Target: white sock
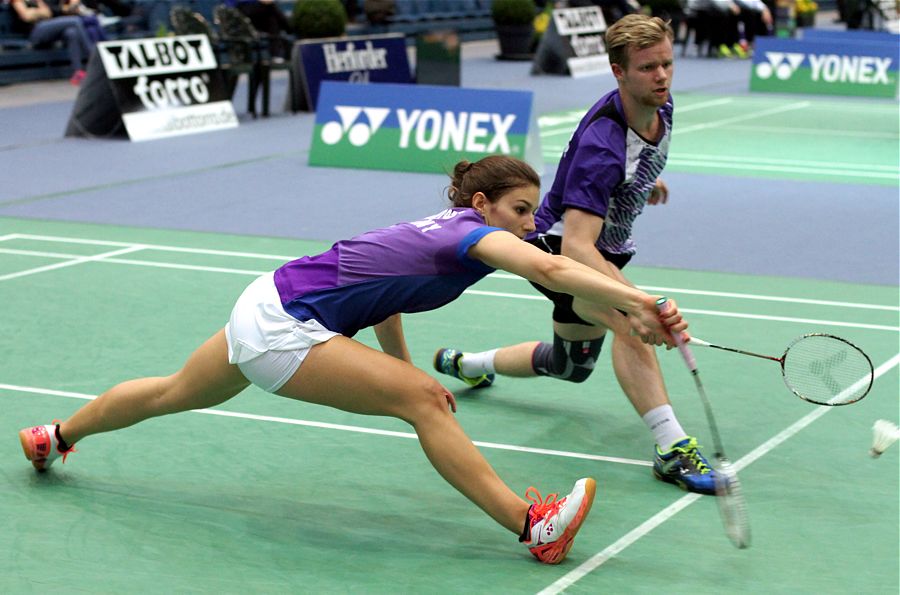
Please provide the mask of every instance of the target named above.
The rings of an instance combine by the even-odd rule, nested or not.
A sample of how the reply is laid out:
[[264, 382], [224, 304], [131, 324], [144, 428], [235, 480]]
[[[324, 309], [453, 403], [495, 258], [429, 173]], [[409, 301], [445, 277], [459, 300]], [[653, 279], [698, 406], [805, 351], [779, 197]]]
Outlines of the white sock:
[[478, 377], [484, 374], [495, 374], [494, 359], [498, 349], [494, 349], [488, 351], [477, 353], [465, 353], [460, 360], [460, 369], [463, 375], [469, 377]]
[[667, 404], [652, 409], [642, 416], [642, 418], [655, 437], [656, 442], [663, 451], [667, 450], [671, 445], [685, 438], [686, 434], [677, 419], [671, 406]]

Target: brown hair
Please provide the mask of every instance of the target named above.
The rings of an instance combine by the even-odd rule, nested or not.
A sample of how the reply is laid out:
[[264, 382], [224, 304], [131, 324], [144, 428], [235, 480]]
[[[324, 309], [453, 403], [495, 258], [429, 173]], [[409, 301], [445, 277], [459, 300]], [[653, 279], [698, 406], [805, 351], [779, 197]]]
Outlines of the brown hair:
[[623, 17], [610, 26], [605, 35], [605, 40], [610, 64], [617, 64], [626, 70], [628, 65], [628, 51], [630, 47], [637, 49], [644, 49], [662, 42], [667, 36], [670, 41], [674, 41], [674, 33], [668, 22], [656, 17], [652, 17], [641, 14], [630, 14]]
[[447, 191], [447, 196], [454, 207], [472, 207], [472, 195], [481, 191], [491, 203], [495, 203], [510, 190], [526, 186], [540, 187], [540, 178], [532, 167], [519, 159], [503, 155], [492, 155], [473, 162], [463, 160], [457, 163], [451, 176], [451, 185]]

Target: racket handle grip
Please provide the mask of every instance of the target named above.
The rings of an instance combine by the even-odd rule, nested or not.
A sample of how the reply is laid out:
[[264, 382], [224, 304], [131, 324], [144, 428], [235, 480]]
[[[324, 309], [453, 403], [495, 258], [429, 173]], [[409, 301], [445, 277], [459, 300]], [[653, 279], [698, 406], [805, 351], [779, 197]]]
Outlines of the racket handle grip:
[[[691, 350], [685, 342], [682, 333], [671, 333], [674, 339], [677, 347], [689, 369], [693, 372], [697, 371], [696, 361]], [[657, 300], [656, 305], [658, 312], [665, 313], [671, 306], [671, 305], [666, 297], [662, 297]]]

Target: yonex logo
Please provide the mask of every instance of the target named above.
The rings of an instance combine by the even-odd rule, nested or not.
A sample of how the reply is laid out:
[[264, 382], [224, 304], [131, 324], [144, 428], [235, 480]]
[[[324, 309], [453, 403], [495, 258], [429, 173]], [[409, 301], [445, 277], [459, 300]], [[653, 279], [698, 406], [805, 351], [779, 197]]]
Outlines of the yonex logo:
[[801, 53], [781, 52], [764, 52], [767, 62], [763, 62], [756, 65], [755, 71], [757, 76], [762, 79], [767, 79], [771, 78], [773, 74], [779, 79], [786, 80], [790, 78], [798, 68], [805, 58], [805, 54]]
[[832, 54], [811, 54], [780, 52], [765, 52], [766, 61], [756, 65], [755, 74], [761, 79], [770, 79], [773, 75], [784, 81], [790, 78], [803, 62], [807, 59], [810, 69], [810, 80], [817, 82], [836, 83], [876, 84], [890, 85], [889, 69], [893, 60], [889, 57], [836, 55]]
[[[335, 109], [340, 117], [340, 122], [329, 122], [322, 127], [321, 138], [324, 143], [331, 145], [338, 143], [346, 134], [350, 143], [356, 146], [361, 146], [366, 144], [380, 127], [390, 112], [389, 108], [381, 108], [346, 106], [335, 105]], [[356, 122], [361, 112], [365, 114], [368, 123]]]
[[[461, 112], [397, 108], [396, 114], [399, 136], [398, 148], [406, 149], [412, 146], [422, 151], [447, 150], [488, 153], [512, 153], [509, 136], [517, 115], [483, 112]], [[321, 139], [325, 144], [336, 145], [346, 136], [351, 144], [358, 147], [365, 145], [384, 123], [391, 110], [386, 108], [360, 107], [336, 104], [335, 108], [341, 121], [328, 122], [321, 129]]]
[[888, 71], [893, 60], [889, 57], [867, 56], [823, 55], [809, 55], [812, 80], [817, 81], [821, 80], [828, 83], [841, 82], [847, 82], [861, 84], [880, 84], [887, 85], [891, 84]]

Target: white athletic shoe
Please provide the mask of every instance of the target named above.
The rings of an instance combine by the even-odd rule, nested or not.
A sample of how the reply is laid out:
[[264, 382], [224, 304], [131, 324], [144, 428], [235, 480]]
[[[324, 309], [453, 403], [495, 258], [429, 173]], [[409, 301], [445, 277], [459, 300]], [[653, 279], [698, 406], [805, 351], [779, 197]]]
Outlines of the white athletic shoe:
[[74, 445], [65, 451], [60, 451], [56, 437], [56, 424], [37, 426], [24, 429], [19, 432], [20, 441], [26, 458], [31, 461], [36, 470], [42, 471], [47, 469], [55, 460], [61, 456], [64, 463], [68, 454], [74, 451]]
[[526, 498], [533, 503], [528, 512], [528, 539], [519, 539], [528, 547], [530, 552], [540, 561], [547, 564], [558, 564], [565, 558], [572, 545], [575, 536], [591, 508], [596, 490], [596, 481], [590, 478], [585, 478], [577, 481], [571, 493], [558, 501], [557, 494], [550, 494], [544, 500], [533, 486], [526, 491]]

